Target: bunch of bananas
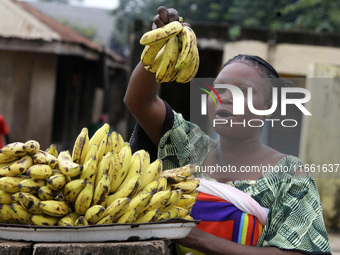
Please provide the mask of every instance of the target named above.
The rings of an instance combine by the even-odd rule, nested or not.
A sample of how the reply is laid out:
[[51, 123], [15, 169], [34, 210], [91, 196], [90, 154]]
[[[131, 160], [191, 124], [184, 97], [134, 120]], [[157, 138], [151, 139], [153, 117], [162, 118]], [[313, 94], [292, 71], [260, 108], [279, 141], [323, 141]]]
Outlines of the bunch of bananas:
[[182, 24], [182, 18], [180, 18], [181, 21], [174, 21], [167, 24], [162, 27], [152, 30], [144, 34], [140, 40], [140, 44], [145, 45], [145, 47], [141, 55], [141, 62], [144, 66], [146, 70], [156, 74], [156, 81], [159, 83], [175, 81], [179, 83], [186, 83], [193, 79], [197, 73], [199, 65], [199, 52], [198, 52], [196, 36], [194, 32], [189, 26], [185, 26]]
[[33, 225], [58, 226], [75, 226], [116, 223], [140, 223], [166, 220], [175, 217], [187, 219], [191, 219], [190, 212], [198, 194], [195, 190], [199, 182], [193, 175], [195, 171], [195, 165], [188, 165], [184, 167], [163, 171], [162, 162], [160, 158], [150, 163], [150, 155], [144, 150], [140, 150], [132, 154], [129, 143], [125, 142], [120, 134], [116, 132], [109, 133], [109, 125], [105, 124], [89, 139], [87, 128], [83, 128], [75, 141], [72, 155], [67, 151], [62, 151], [58, 153], [55, 145], [51, 145], [46, 151], [42, 151], [38, 142], [32, 140], [25, 143], [16, 142], [5, 146], [0, 151], [0, 222]]

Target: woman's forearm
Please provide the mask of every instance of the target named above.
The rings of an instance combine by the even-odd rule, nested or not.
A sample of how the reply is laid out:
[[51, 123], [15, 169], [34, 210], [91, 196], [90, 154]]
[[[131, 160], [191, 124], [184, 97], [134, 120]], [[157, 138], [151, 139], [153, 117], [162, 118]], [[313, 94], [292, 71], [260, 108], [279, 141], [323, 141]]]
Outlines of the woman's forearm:
[[206, 254], [213, 255], [242, 255], [246, 254], [257, 255], [301, 255], [302, 253], [294, 251], [289, 251], [281, 250], [275, 247], [257, 247], [246, 245], [236, 243], [213, 235], [202, 231], [196, 228], [193, 228], [187, 237], [183, 239], [176, 240], [176, 242], [184, 246], [197, 250]]
[[138, 122], [155, 145], [158, 145], [162, 135], [162, 129], [164, 121], [166, 114], [166, 108], [164, 103], [157, 95], [159, 84], [157, 84], [155, 78], [155, 74], [147, 71], [140, 62], [136, 67], [131, 76], [126, 93], [124, 100], [125, 104]]

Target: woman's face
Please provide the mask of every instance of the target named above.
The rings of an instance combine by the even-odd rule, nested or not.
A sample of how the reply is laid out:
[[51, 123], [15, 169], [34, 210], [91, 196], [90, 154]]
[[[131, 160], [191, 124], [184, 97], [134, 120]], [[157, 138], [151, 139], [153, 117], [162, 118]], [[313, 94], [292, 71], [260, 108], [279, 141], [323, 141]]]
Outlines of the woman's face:
[[[219, 74], [214, 82], [214, 88], [216, 84], [231, 84], [236, 86], [241, 89], [244, 95], [244, 115], [233, 115], [233, 98], [229, 89], [216, 89], [222, 101], [222, 106], [215, 94], [217, 106], [209, 96], [208, 102], [208, 113], [212, 126], [214, 118], [229, 122], [226, 124], [215, 124], [214, 130], [221, 136], [236, 139], [249, 138], [260, 135], [261, 127], [250, 127], [247, 122], [252, 119], [259, 119], [263, 120], [263, 116], [255, 115], [249, 111], [247, 100], [247, 91], [249, 87], [252, 88], [253, 95], [252, 100], [254, 108], [260, 110], [268, 109], [270, 107], [270, 103], [266, 102], [268, 97], [269, 89], [269, 85], [265, 83], [265, 79], [259, 75], [255, 69], [243, 63], [233, 63], [226, 66]], [[256, 121], [249, 123], [252, 125], [260, 125], [260, 121]], [[233, 123], [237, 122], [242, 124], [236, 124], [230, 125], [231, 121]]]

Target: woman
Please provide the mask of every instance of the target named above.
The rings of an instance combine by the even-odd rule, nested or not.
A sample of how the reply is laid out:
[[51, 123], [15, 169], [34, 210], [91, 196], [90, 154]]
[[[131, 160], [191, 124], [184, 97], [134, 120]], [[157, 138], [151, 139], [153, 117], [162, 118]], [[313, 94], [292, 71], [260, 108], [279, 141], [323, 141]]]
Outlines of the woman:
[[[157, 96], [159, 85], [155, 81], [155, 74], [147, 72], [140, 62], [131, 76], [124, 102], [136, 119], [138, 123], [131, 141], [131, 147], [136, 150], [140, 148], [146, 149], [151, 154], [156, 152], [158, 157], [162, 159], [165, 169], [181, 166], [190, 163], [197, 163], [202, 166], [227, 165], [235, 166], [239, 170], [245, 166], [259, 166], [267, 165], [279, 167], [286, 167], [290, 171], [277, 173], [269, 171], [263, 175], [261, 171], [239, 176], [238, 181], [226, 175], [214, 174], [198, 174], [203, 178], [229, 184], [248, 194], [262, 206], [270, 209], [267, 220], [262, 233], [255, 247], [236, 243], [202, 231], [194, 227], [186, 238], [177, 240], [178, 244], [209, 254], [325, 254], [331, 254], [329, 243], [322, 216], [320, 200], [314, 179], [303, 170], [303, 165], [299, 159], [293, 156], [283, 154], [261, 143], [260, 138], [261, 128], [218, 125], [214, 129], [220, 136], [220, 140], [214, 141], [196, 126], [184, 120], [181, 115], [173, 111], [170, 106]], [[253, 104], [255, 109], [263, 110], [271, 108], [271, 91], [273, 86], [281, 86], [285, 83], [278, 75], [274, 68], [257, 56], [239, 55], [227, 62], [223, 67], [213, 84], [224, 83], [233, 84], [246, 93], [250, 86], [253, 90]], [[209, 119], [222, 118], [239, 122], [256, 117], [248, 109], [245, 99], [245, 116], [233, 116], [233, 97], [228, 89], [217, 89], [223, 105], [216, 105], [210, 100], [208, 104]], [[159, 26], [167, 22], [158, 14], [155, 18], [155, 23]], [[168, 15], [169, 21], [173, 21], [175, 16]], [[269, 78], [275, 78], [268, 82], [261, 82]]]

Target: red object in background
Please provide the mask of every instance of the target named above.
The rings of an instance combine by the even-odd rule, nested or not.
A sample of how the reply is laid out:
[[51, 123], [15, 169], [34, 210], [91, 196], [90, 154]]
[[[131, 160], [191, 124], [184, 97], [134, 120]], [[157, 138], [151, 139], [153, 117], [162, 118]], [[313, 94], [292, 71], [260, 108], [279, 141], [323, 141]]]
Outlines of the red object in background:
[[1, 114], [0, 117], [0, 148], [4, 147], [3, 146], [2, 139], [2, 135], [8, 135], [9, 133], [9, 129], [7, 125], [6, 124], [4, 117]]

